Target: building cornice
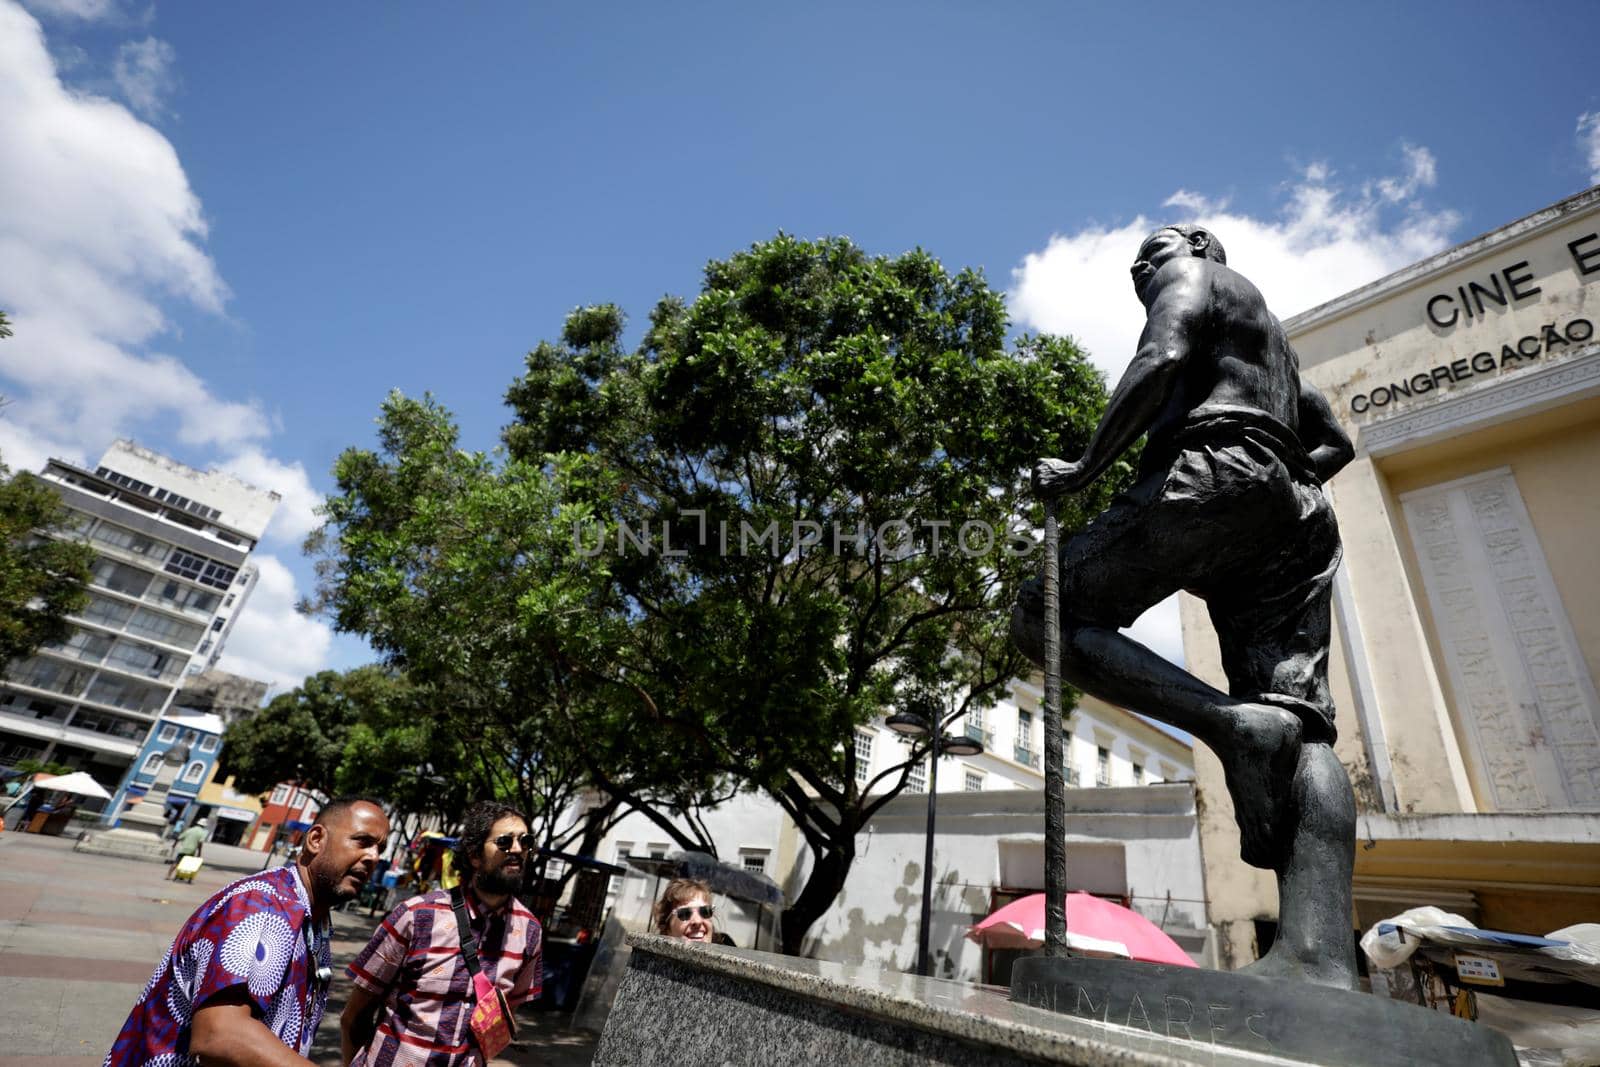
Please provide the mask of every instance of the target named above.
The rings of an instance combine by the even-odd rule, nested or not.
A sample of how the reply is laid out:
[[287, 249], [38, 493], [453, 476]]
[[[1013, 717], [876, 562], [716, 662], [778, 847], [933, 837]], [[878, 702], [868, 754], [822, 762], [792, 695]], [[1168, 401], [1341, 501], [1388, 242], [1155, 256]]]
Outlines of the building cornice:
[[1564, 224], [1592, 209], [1600, 207], [1600, 186], [1595, 186], [1489, 232], [1471, 239], [1291, 317], [1283, 322], [1283, 329], [1292, 337], [1363, 309], [1396, 293], [1422, 284], [1442, 274], [1460, 269], [1492, 254], [1505, 244], [1530, 238]]
[[1479, 386], [1470, 391], [1365, 424], [1358, 430], [1358, 446], [1370, 455], [1379, 457], [1477, 430], [1600, 394], [1600, 343], [1591, 343], [1569, 358]]

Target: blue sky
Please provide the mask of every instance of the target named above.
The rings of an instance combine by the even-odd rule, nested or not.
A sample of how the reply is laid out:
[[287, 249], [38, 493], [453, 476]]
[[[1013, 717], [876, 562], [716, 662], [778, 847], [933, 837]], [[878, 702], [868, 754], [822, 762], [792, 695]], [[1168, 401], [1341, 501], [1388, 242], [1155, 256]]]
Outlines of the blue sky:
[[[1009, 297], [1016, 328], [1074, 333], [1112, 375], [1125, 363], [1141, 318], [1124, 271], [1143, 232], [1161, 221], [1207, 220], [1284, 316], [1600, 182], [1600, 89], [1592, 48], [1600, 20], [1593, 3], [1384, 5], [807, 4], [164, 5], [115, 0], [0, 0], [0, 302], [18, 329], [0, 348], [0, 452], [13, 467], [37, 467], [47, 454], [88, 460], [121, 434], [200, 466], [221, 465], [286, 496], [263, 550], [264, 579], [223, 666], [288, 684], [311, 669], [362, 662], [365, 648], [291, 612], [311, 573], [296, 549], [339, 449], [371, 442], [376, 405], [390, 388], [433, 391], [460, 416], [469, 445], [491, 447], [506, 416], [499, 399], [527, 351], [581, 302], [618, 301], [638, 325], [663, 293], [693, 295], [703, 263], [776, 233], [847, 234], [870, 251], [893, 254], [920, 244], [952, 267], [979, 265]], [[1164, 608], [1140, 632], [1175, 655], [1176, 618]]]

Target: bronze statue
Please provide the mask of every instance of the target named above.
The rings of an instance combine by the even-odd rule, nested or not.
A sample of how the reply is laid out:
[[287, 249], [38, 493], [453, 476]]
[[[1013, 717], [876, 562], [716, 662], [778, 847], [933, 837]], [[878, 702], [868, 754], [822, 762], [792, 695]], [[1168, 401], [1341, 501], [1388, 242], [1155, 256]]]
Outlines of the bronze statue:
[[[1071, 685], [1190, 732], [1219, 756], [1236, 812], [1245, 862], [1277, 873], [1281, 927], [1269, 953], [1246, 969], [1350, 989], [1356, 981], [1350, 902], [1356, 812], [1348, 777], [1333, 753], [1334, 711], [1327, 680], [1331, 584], [1342, 553], [1336, 522], [1321, 486], [1353, 458], [1353, 449], [1320, 392], [1300, 380], [1297, 355], [1254, 284], [1228, 266], [1217, 238], [1199, 227], [1168, 226], [1147, 237], [1132, 268], [1133, 285], [1148, 314], [1136, 355], [1118, 384], [1083, 457], [1073, 462], [1043, 458], [1034, 469], [1035, 490], [1047, 498], [1084, 488], [1145, 434], [1138, 481], [1060, 548], [1061, 672]], [[1180, 589], [1205, 599], [1219, 638], [1229, 693], [1220, 691], [1118, 632], [1151, 606]], [[1012, 636], [1034, 661], [1043, 664], [1044, 613], [1037, 582], [1025, 588], [1013, 613]]]

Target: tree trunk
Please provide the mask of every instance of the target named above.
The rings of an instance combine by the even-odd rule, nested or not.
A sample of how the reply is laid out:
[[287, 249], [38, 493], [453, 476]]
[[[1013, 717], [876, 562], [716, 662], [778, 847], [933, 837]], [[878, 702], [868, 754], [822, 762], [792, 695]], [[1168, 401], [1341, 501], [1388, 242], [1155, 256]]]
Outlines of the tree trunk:
[[800, 955], [804, 939], [811, 926], [830, 908], [842, 890], [854, 859], [854, 832], [852, 828], [847, 839], [849, 845], [829, 849], [819, 855], [798, 898], [783, 912], [781, 928], [782, 951], [788, 955]]

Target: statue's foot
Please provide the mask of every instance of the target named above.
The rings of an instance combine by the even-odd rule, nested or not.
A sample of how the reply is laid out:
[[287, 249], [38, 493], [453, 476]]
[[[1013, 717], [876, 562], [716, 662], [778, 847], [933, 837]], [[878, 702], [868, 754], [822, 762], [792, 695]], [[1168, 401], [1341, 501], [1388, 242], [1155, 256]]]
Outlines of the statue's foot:
[[1276, 941], [1266, 955], [1241, 968], [1239, 972], [1262, 978], [1294, 980], [1339, 989], [1355, 989], [1358, 984], [1358, 976], [1353, 967], [1353, 955], [1348, 952], [1318, 951], [1297, 952], [1290, 949], [1282, 939]]
[[1241, 856], [1249, 865], [1277, 870], [1285, 857], [1290, 839], [1286, 830], [1294, 815], [1293, 785], [1301, 747], [1302, 723], [1296, 715], [1271, 705], [1250, 703], [1231, 707], [1232, 728], [1225, 742], [1211, 746], [1221, 762], [1241, 836]]
[[1042, 667], [1044, 662], [1044, 600], [1042, 583], [1037, 579], [1029, 579], [1023, 583], [1019, 591], [1017, 601], [1013, 608], [1010, 624], [1010, 636], [1020, 651], [1034, 664]]

